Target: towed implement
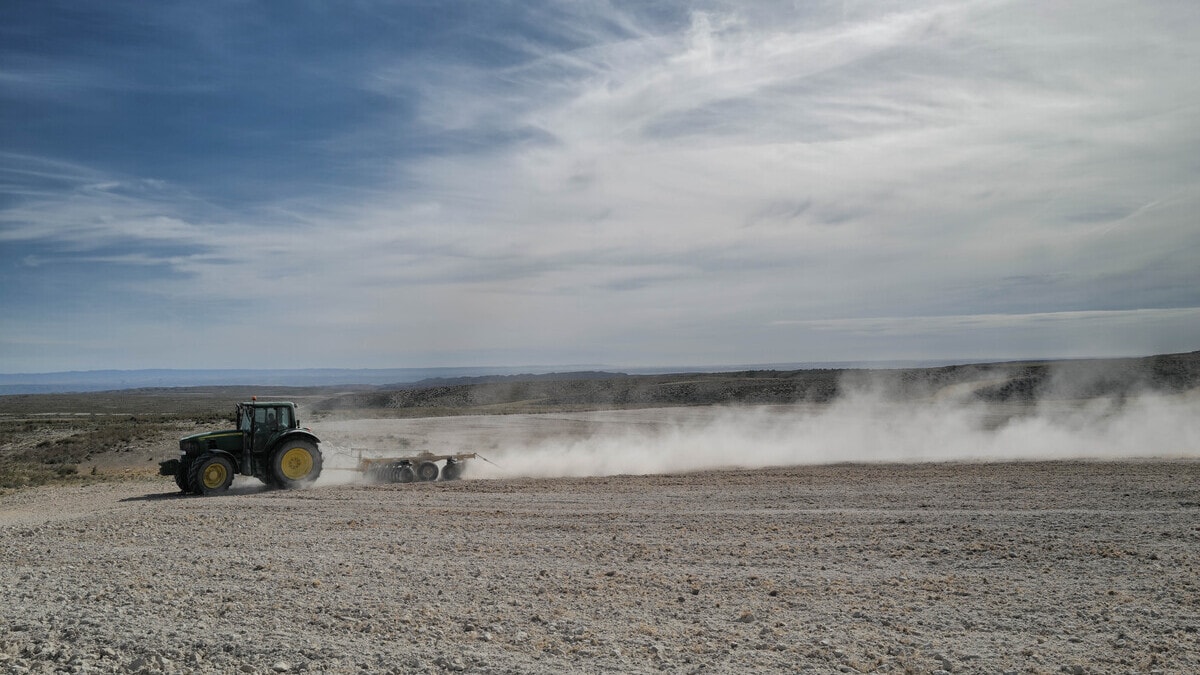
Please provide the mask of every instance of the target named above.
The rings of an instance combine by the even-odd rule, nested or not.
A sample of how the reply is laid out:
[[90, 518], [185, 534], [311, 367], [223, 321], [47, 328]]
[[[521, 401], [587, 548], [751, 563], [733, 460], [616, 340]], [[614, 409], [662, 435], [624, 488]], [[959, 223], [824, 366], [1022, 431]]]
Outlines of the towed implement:
[[[461, 478], [466, 460], [478, 457], [477, 453], [462, 453], [438, 455], [427, 452], [423, 452], [415, 456], [390, 458], [360, 458], [357, 470], [375, 482], [406, 483], [417, 481], [435, 481], [440, 477], [444, 480], [456, 480]], [[444, 462], [444, 466], [439, 467], [438, 462]]]
[[[262, 402], [255, 400], [235, 405], [235, 429], [199, 433], [185, 437], [179, 443], [180, 458], [161, 462], [159, 474], [172, 476], [183, 493], [203, 495], [218, 493], [227, 490], [236, 474], [252, 476], [273, 487], [289, 489], [303, 487], [317, 480], [323, 469], [323, 457], [319, 447], [319, 440], [311, 430], [300, 426], [294, 402]], [[462, 476], [466, 460], [476, 458], [476, 453], [438, 454], [423, 452], [414, 456], [383, 458], [365, 458], [360, 455], [356, 471], [377, 482], [407, 483], [420, 481], [455, 480]]]

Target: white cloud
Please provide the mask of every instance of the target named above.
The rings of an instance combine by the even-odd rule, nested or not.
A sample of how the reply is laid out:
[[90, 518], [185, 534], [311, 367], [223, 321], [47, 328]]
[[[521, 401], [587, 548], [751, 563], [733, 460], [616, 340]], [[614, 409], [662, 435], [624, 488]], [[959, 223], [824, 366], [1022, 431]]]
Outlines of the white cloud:
[[[547, 14], [570, 48], [551, 47], [522, 36], [490, 36], [529, 56], [521, 64], [493, 67], [411, 58], [373, 66], [359, 78], [364, 88], [414, 106], [419, 129], [447, 146], [442, 152], [397, 158], [393, 173], [338, 203], [303, 195], [257, 212], [222, 213], [171, 185], [81, 171], [69, 198], [40, 200], [4, 211], [0, 242], [53, 240], [60, 249], [113, 264], [164, 264], [179, 274], [151, 290], [195, 303], [257, 303], [275, 325], [304, 326], [299, 306], [313, 307], [324, 319], [299, 338], [316, 359], [339, 332], [321, 325], [353, 326], [372, 356], [510, 350], [534, 359], [566, 344], [597, 361], [784, 361], [890, 357], [888, 338], [905, 337], [904, 354], [973, 354], [1002, 355], [1049, 345], [1063, 356], [1088, 327], [1114, 331], [1126, 342], [1098, 344], [1097, 349], [1131, 353], [1182, 342], [1200, 304], [1196, 227], [1200, 93], [1196, 13], [1186, 4], [900, 3], [890, 11], [845, 2], [823, 15], [784, 4], [708, 8], [671, 27], [601, 4], [584, 18]], [[131, 242], [178, 248], [123, 257], [94, 249]], [[1173, 336], [1136, 335], [1136, 325]], [[384, 133], [373, 127], [352, 143]]]

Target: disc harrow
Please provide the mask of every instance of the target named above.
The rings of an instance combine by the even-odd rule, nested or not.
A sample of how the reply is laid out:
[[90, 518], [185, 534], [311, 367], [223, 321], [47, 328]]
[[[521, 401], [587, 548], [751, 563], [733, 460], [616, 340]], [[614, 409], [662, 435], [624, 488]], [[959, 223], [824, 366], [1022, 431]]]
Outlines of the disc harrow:
[[462, 477], [468, 459], [482, 458], [476, 453], [435, 454], [427, 452], [423, 452], [417, 455], [402, 457], [368, 458], [360, 456], [357, 470], [375, 482], [388, 483], [430, 482], [438, 480], [456, 480]]

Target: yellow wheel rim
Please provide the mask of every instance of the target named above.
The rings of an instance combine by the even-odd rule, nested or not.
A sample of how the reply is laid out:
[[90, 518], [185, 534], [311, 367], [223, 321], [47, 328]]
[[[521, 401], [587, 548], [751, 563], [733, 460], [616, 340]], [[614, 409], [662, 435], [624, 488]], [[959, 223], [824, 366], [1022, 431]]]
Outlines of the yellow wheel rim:
[[225, 482], [228, 477], [228, 472], [226, 468], [222, 463], [214, 461], [204, 468], [202, 480], [205, 487], [209, 489], [213, 489], [220, 488]]
[[295, 447], [286, 451], [281, 458], [281, 471], [288, 480], [300, 480], [306, 477], [312, 472], [314, 463], [312, 455], [307, 449], [300, 447]]

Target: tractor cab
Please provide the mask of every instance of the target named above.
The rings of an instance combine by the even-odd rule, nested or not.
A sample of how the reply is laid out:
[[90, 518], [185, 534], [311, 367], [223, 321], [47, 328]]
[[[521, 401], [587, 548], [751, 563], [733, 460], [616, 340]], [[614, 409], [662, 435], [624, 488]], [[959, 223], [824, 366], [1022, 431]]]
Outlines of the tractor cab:
[[255, 455], [260, 455], [273, 446], [275, 440], [284, 432], [299, 428], [294, 403], [286, 402], [252, 402], [237, 404], [237, 427], [243, 434], [244, 449]]

